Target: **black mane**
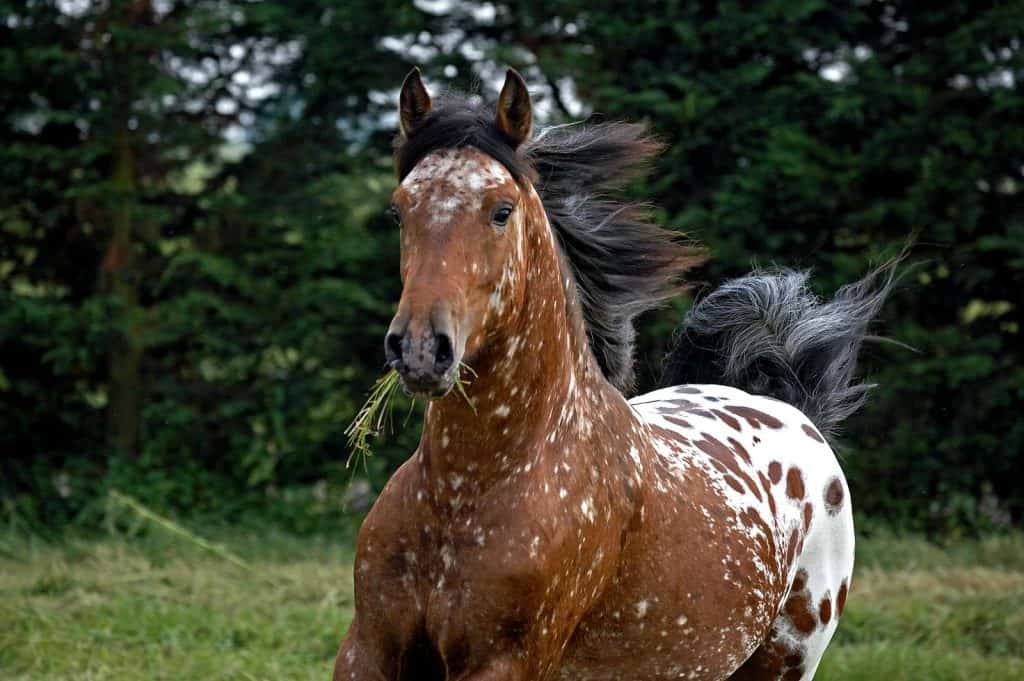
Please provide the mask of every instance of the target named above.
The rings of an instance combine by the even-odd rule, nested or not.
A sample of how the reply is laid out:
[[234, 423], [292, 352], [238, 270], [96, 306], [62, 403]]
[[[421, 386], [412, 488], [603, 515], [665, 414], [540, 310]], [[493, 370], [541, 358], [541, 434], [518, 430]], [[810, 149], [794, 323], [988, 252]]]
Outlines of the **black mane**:
[[576, 279], [591, 348], [607, 379], [623, 393], [634, 389], [634, 317], [680, 292], [682, 273], [701, 261], [699, 250], [683, 243], [679, 234], [655, 225], [642, 205], [613, 200], [602, 193], [618, 189], [641, 173], [661, 148], [642, 125], [615, 123], [561, 125], [543, 129], [516, 151], [494, 124], [494, 109], [459, 96], [449, 96], [443, 100], [409, 136], [396, 139], [395, 168], [400, 182], [422, 158], [437, 149], [475, 147], [498, 161], [520, 182], [533, 182], [564, 254]]

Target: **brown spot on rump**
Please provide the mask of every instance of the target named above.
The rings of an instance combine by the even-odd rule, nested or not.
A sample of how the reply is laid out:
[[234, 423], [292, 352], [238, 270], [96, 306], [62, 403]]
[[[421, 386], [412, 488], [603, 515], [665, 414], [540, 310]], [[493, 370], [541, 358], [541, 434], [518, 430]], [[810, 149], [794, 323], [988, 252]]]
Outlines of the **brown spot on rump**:
[[692, 445], [690, 439], [677, 432], [655, 425], [650, 425], [649, 427], [654, 437], [674, 447], [682, 445], [688, 446]]
[[[759, 511], [753, 506], [749, 506], [738, 515], [743, 527], [750, 529], [760, 528], [761, 532], [752, 537], [754, 546], [750, 547], [763, 562], [771, 576], [768, 580], [774, 590], [774, 583], [780, 583], [783, 568], [780, 564], [780, 559], [772, 531], [773, 529]], [[751, 607], [756, 607], [756, 602], [751, 604]], [[781, 593], [776, 594], [781, 597]]]
[[727, 425], [736, 431], [740, 431], [741, 427], [739, 421], [734, 417], [718, 409], [712, 409], [710, 411]]
[[759, 471], [758, 473], [759, 479], [766, 494], [771, 512], [773, 517], [776, 515], [777, 511], [774, 499], [774, 496], [771, 489], [771, 485], [769, 480], [765, 474]]
[[749, 489], [751, 493], [758, 501], [762, 501], [763, 499], [762, 495], [756, 484], [753, 479], [748, 477], [744, 477], [743, 479]]
[[710, 456], [712, 460], [718, 462], [726, 467], [732, 475], [743, 481], [757, 499], [761, 501], [761, 495], [757, 489], [755, 481], [740, 467], [736, 460], [737, 456], [735, 452], [713, 436], [702, 432], [701, 436], [705, 439], [696, 441], [696, 446]]
[[848, 593], [848, 583], [846, 579], [844, 579], [841, 584], [837, 597], [836, 610], [837, 617], [841, 616], [844, 610]]
[[753, 438], [753, 442], [754, 444], [758, 444], [761, 442], [761, 438], [760, 437], [755, 435]]
[[733, 451], [749, 465], [751, 465], [752, 461], [748, 452], [738, 441], [731, 437], [726, 439], [727, 441], [733, 449]]
[[813, 512], [812, 506], [810, 502], [805, 502], [803, 512], [804, 528], [805, 532], [809, 531], [811, 523]]
[[650, 429], [655, 436], [663, 440], [670, 442], [687, 442], [689, 441], [678, 433], [656, 425], [649, 425]]
[[803, 499], [805, 492], [803, 478], [802, 474], [798, 468], [794, 466], [789, 468], [786, 478], [787, 482], [786, 487], [786, 492], [788, 496], [794, 499]]
[[791, 622], [798, 635], [807, 636], [817, 628], [817, 620], [812, 608], [810, 591], [806, 588], [807, 580], [806, 570], [801, 569], [796, 576], [788, 598], [784, 606], [784, 612]]
[[819, 618], [823, 626], [826, 625], [831, 621], [832, 606], [829, 592], [826, 592], [819, 605]]
[[723, 408], [728, 411], [739, 416], [748, 422], [753, 428], [758, 429], [763, 425], [772, 429], [779, 429], [783, 427], [783, 423], [777, 418], [759, 410], [750, 407], [729, 405]]
[[836, 515], [841, 510], [845, 495], [842, 483], [838, 477], [833, 477], [826, 487], [824, 493], [824, 500], [827, 512], [831, 515]]
[[801, 592], [790, 596], [785, 605], [784, 610], [798, 633], [803, 636], [807, 636], [813, 632], [817, 625], [816, 619], [814, 614], [810, 609], [810, 604], [805, 592]]
[[802, 424], [802, 429], [810, 438], [817, 441], [821, 443], [825, 443], [824, 438], [812, 427], [806, 424]]
[[740, 493], [745, 493], [745, 489], [741, 483], [733, 477], [729, 475], [725, 475], [724, 478], [726, 483], [735, 490]]
[[770, 479], [773, 484], [777, 484], [781, 480], [782, 474], [782, 467], [780, 463], [776, 461], [770, 463], [768, 471]]
[[787, 565], [792, 565], [793, 561], [795, 557], [796, 547], [799, 540], [798, 529], [794, 528], [791, 533], [787, 546], [786, 553], [786, 559]]
[[688, 421], [672, 416], [665, 416], [665, 420], [678, 426], [689, 429], [693, 427]]
[[804, 589], [807, 583], [808, 575], [806, 568], [801, 568], [796, 573], [791, 589], [793, 591], [798, 591]]

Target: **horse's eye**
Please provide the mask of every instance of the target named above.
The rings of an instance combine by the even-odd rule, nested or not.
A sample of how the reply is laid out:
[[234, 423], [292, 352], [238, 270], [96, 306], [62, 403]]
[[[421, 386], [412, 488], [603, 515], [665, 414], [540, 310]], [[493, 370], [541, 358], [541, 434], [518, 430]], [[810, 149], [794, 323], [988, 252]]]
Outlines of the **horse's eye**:
[[507, 224], [512, 212], [512, 206], [502, 205], [495, 209], [491, 218], [492, 224], [498, 227], [505, 227]]
[[398, 226], [402, 226], [402, 217], [400, 212], [397, 206], [391, 205], [389, 208], [389, 212], [391, 216], [394, 221]]

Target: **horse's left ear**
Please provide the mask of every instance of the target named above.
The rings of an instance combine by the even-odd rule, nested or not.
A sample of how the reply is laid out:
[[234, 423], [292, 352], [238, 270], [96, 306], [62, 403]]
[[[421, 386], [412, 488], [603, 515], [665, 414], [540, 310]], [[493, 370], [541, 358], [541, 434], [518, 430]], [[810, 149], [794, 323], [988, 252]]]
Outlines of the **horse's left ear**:
[[507, 72], [505, 81], [499, 97], [495, 122], [496, 127], [506, 136], [512, 147], [516, 148], [529, 138], [532, 125], [532, 107], [526, 83], [520, 75], [510, 67]]

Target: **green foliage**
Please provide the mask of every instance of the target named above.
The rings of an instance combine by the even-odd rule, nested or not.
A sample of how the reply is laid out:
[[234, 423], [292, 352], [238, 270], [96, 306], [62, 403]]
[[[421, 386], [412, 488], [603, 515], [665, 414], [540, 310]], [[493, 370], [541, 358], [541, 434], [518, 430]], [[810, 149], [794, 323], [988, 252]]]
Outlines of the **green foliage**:
[[[375, 359], [398, 287], [390, 272], [398, 242], [384, 213], [391, 179], [383, 160], [390, 131], [335, 124], [381, 114], [369, 91], [404, 68], [399, 58], [377, 46], [366, 13], [390, 10], [396, 30], [418, 13], [398, 3], [321, 2], [300, 10], [287, 3], [175, 3], [172, 12], [144, 3], [112, 2], [64, 10], [50, 3], [6, 7], [0, 78], [5, 79], [3, 188], [0, 192], [0, 348], [2, 355], [0, 446], [5, 452], [1, 487], [9, 509], [50, 523], [97, 517], [96, 502], [111, 488], [128, 489], [154, 506], [236, 518], [273, 500], [273, 514], [294, 527], [322, 527], [329, 519], [325, 504], [339, 515], [345, 508], [341, 479], [346, 455], [342, 431], [379, 369]], [[372, 469], [378, 486], [395, 463], [395, 451]]]
[[[557, 2], [543, 37], [533, 36], [527, 24], [510, 17], [499, 40], [533, 46], [549, 73], [572, 76], [579, 94], [601, 117], [646, 120], [669, 146], [653, 177], [636, 194], [661, 206], [668, 223], [710, 245], [711, 262], [697, 277], [710, 285], [760, 264], [811, 267], [824, 294], [856, 278], [914, 237], [912, 262], [877, 331], [916, 348], [879, 345], [866, 350], [865, 371], [879, 385], [866, 412], [852, 420], [840, 444], [857, 507], [873, 516], [941, 533], [1001, 528], [1024, 513], [1021, 477], [1024, 473], [1024, 426], [1017, 417], [1024, 388], [1021, 249], [1024, 242], [1024, 135], [1008, 113], [1024, 106], [1022, 88], [1024, 7], [1019, 3], [944, 3], [938, 6], [899, 2], [844, 4], [797, 0], [756, 5], [729, 3], [667, 3], [654, 13], [646, 3], [588, 3], [585, 11]], [[641, 353], [650, 386], [676, 312], [649, 320]]]
[[[824, 294], [853, 279], [916, 235], [913, 261], [878, 330], [917, 349], [878, 345], [868, 350], [864, 368], [879, 387], [867, 411], [853, 420], [840, 445], [858, 509], [888, 522], [948, 534], [1002, 528], [1024, 515], [1024, 424], [1016, 417], [1024, 394], [1021, 329], [1024, 282], [1024, 128], [1011, 122], [1024, 105], [1021, 92], [1023, 11], [1019, 2], [918, 4], [898, 1], [845, 4], [792, 0], [758, 4], [576, 2], [496, 3], [493, 14], [461, 0], [444, 7], [393, 1], [233, 2], [186, 0], [168, 4], [116, 0], [106, 3], [0, 2], [0, 400], [0, 491], [8, 517], [54, 525], [74, 519], [95, 524], [109, 489], [123, 489], [155, 508], [238, 521], [258, 511], [304, 532], [326, 528], [361, 501], [347, 492], [345, 430], [382, 370], [381, 340], [399, 293], [396, 233], [384, 213], [393, 183], [388, 158], [396, 86], [413, 61], [420, 63], [431, 86], [490, 84], [505, 61], [521, 69], [533, 86], [541, 117], [553, 122], [591, 109], [599, 117], [647, 121], [667, 145], [663, 161], [632, 193], [656, 204], [665, 223], [708, 244], [713, 259], [693, 279], [710, 284], [771, 262], [812, 268]], [[686, 300], [643, 319], [639, 367], [644, 389], [653, 386]], [[373, 493], [416, 444], [415, 427], [385, 437], [359, 474]]]

